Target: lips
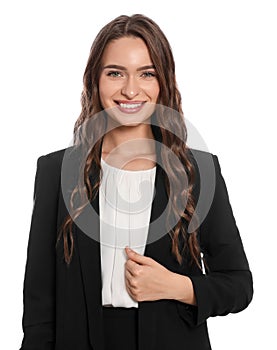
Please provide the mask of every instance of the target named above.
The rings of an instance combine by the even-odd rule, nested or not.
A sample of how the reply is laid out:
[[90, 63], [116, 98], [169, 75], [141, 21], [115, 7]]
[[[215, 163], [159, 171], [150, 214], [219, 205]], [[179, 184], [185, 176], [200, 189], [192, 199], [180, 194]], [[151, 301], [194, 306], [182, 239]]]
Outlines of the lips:
[[121, 112], [130, 114], [139, 112], [143, 107], [146, 102], [147, 101], [125, 101], [121, 100], [119, 101], [114, 101], [117, 103], [118, 107]]

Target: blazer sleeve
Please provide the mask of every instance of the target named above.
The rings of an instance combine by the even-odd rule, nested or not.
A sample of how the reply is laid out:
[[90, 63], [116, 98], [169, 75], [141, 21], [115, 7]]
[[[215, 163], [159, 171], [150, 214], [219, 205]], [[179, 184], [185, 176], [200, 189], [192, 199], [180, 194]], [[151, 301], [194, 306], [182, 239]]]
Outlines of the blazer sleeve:
[[23, 311], [22, 326], [24, 335], [20, 350], [54, 350], [55, 336], [55, 249], [56, 238], [58, 194], [59, 184], [59, 176], [58, 167], [55, 167], [51, 158], [47, 155], [38, 158], [34, 189], [34, 200], [27, 252], [23, 293]]
[[197, 306], [192, 306], [179, 302], [178, 307], [182, 317], [194, 327], [202, 323], [211, 316], [221, 316], [231, 313], [236, 313], [245, 309], [252, 300], [253, 292], [253, 285], [252, 276], [240, 236], [231, 207], [225, 182], [223, 178], [217, 156], [213, 155], [215, 169], [216, 183], [214, 197], [208, 214], [200, 227], [200, 243], [204, 258], [208, 267], [205, 274], [189, 276], [192, 281], [197, 302]]

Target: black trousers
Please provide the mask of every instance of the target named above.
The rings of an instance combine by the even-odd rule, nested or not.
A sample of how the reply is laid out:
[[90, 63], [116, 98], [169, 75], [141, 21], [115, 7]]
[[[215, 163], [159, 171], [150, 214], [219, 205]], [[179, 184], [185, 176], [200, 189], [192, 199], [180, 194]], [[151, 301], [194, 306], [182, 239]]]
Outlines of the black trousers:
[[137, 321], [137, 316], [138, 309], [134, 307], [129, 308], [119, 307], [103, 307], [104, 332], [105, 338], [105, 350], [138, 350]]

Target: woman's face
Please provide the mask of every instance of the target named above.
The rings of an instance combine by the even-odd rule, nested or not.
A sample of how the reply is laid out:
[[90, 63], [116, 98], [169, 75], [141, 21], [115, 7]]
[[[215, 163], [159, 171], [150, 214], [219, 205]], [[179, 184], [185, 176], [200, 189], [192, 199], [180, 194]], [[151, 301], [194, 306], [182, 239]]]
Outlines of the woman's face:
[[102, 68], [99, 81], [99, 93], [102, 106], [113, 120], [120, 124], [135, 124], [140, 123], [149, 118], [154, 111], [160, 90], [155, 70], [146, 45], [142, 39], [135, 37], [124, 37], [109, 43], [105, 49], [102, 59]]

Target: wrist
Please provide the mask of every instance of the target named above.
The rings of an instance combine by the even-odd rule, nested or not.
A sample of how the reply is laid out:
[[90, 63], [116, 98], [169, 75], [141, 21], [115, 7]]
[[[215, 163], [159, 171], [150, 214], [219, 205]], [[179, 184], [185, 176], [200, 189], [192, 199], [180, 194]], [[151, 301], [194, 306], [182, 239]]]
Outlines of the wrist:
[[172, 298], [178, 301], [192, 305], [196, 305], [196, 301], [193, 286], [191, 279], [187, 276], [176, 273], [173, 273], [172, 279], [172, 288], [173, 286]]

